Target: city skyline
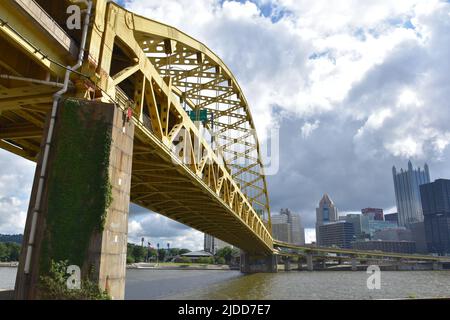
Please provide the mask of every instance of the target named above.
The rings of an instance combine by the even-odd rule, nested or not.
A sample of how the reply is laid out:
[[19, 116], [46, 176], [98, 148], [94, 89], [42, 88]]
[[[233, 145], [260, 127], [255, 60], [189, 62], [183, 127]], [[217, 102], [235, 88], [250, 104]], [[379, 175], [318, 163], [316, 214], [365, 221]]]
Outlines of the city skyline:
[[[285, 1], [245, 2], [207, 0], [187, 6], [185, 1], [144, 1], [126, 0], [125, 7], [154, 19], [172, 24], [210, 46], [235, 73], [249, 101], [261, 141], [265, 142], [266, 128], [280, 126], [280, 172], [267, 178], [273, 216], [286, 207], [301, 214], [305, 228], [314, 228], [316, 204], [325, 192], [331, 195], [341, 212], [351, 213], [370, 206], [382, 208], [386, 213], [395, 212], [395, 197], [391, 170], [392, 166], [402, 167], [410, 159], [415, 163], [429, 163], [434, 179], [450, 177], [450, 168], [446, 163], [450, 157], [447, 102], [450, 98], [448, 63], [450, 37], [447, 26], [449, 3], [442, 1], [407, 1], [400, 4], [384, 1], [374, 4], [361, 4], [351, 7], [336, 4], [326, 5], [323, 1], [291, 3]], [[22, 233], [34, 171], [32, 163], [0, 150], [0, 233]], [[203, 234], [133, 205], [129, 223], [129, 240], [138, 243], [143, 235], [152, 241], [199, 249], [203, 247]], [[360, 18], [360, 12], [381, 12], [370, 20]], [[243, 45], [229, 46], [231, 40], [246, 46], [245, 55], [240, 51]], [[346, 18], [340, 21], [332, 18], [340, 14]], [[326, 26], [319, 21], [329, 21]]]

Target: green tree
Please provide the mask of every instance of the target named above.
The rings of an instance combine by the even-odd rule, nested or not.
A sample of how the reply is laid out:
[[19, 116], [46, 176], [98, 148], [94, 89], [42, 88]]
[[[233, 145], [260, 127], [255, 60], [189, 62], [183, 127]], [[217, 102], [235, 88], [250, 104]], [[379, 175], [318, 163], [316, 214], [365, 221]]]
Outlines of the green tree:
[[231, 261], [233, 252], [231, 247], [227, 246], [227, 247], [222, 248], [217, 251], [216, 256], [218, 257], [222, 257], [228, 265]]
[[134, 245], [132, 249], [132, 255], [133, 257], [135, 262], [144, 262], [147, 256], [147, 248], [141, 246], [135, 245]]
[[48, 300], [110, 300], [111, 298], [106, 291], [102, 291], [96, 283], [87, 278], [81, 280], [81, 288], [72, 290], [68, 289], [67, 284], [67, 280], [70, 275], [66, 272], [68, 265], [68, 261], [62, 261], [56, 262], [51, 259], [51, 266], [48, 274], [41, 276], [39, 284], [39, 292], [40, 298]]
[[226, 264], [230, 264], [234, 256], [239, 256], [240, 252], [240, 250], [236, 248], [232, 248], [228, 246], [218, 250], [215, 256], [217, 261], [218, 258], [222, 258], [224, 259]]
[[222, 265], [226, 264], [226, 262], [224, 258], [222, 257], [216, 257], [216, 264]]
[[19, 244], [10, 242], [12, 243], [6, 243], [6, 246], [8, 250], [8, 256], [9, 254], [8, 261], [15, 261], [13, 262], [19, 261], [20, 253], [21, 246]]
[[127, 254], [127, 258], [126, 263], [129, 264], [135, 263], [134, 257], [132, 256]]
[[6, 244], [2, 243], [0, 243], [0, 261], [2, 262], [7, 261], [8, 257], [8, 250], [6, 246]]
[[163, 262], [166, 256], [166, 250], [164, 249], [159, 249], [158, 252], [158, 256], [160, 263], [162, 260]]
[[179, 251], [179, 255], [180, 255], [191, 252], [189, 249], [180, 249]]
[[214, 264], [214, 259], [211, 257], [203, 257], [199, 258], [196, 262], [202, 264]]
[[183, 256], [179, 258], [178, 261], [178, 262], [183, 263], [190, 263], [192, 262], [190, 258]]
[[21, 246], [19, 244], [10, 242], [4, 243], [0, 243], [0, 261], [5, 262], [9, 262], [18, 261], [19, 259]]

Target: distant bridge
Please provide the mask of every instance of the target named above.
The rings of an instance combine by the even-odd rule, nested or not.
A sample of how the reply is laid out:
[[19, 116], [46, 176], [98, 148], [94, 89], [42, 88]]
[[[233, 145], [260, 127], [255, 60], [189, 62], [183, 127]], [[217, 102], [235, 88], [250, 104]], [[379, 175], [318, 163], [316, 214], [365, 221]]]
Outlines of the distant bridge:
[[[374, 258], [384, 258], [401, 259], [413, 261], [425, 261], [446, 263], [446, 262], [450, 263], [450, 257], [414, 254], [410, 254], [390, 252], [348, 249], [328, 247], [323, 247], [312, 245], [308, 245], [300, 246], [274, 240], [274, 247], [277, 253], [281, 255], [291, 254], [295, 255], [302, 254], [338, 254], [340, 258], [347, 256], [356, 257], [363, 259]], [[329, 258], [335, 258], [337, 257], [331, 256]], [[284, 252], [283, 249], [289, 249]]]

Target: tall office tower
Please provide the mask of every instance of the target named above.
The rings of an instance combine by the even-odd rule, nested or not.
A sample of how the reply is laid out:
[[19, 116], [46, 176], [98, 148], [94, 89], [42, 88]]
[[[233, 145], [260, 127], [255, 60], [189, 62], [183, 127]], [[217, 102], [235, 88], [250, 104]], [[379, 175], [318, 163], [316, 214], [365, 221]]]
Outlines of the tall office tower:
[[276, 222], [274, 223], [272, 219], [272, 234], [274, 239], [284, 242], [288, 243], [292, 243], [291, 235], [290, 230], [290, 224], [282, 222]]
[[366, 216], [371, 220], [384, 221], [384, 216], [383, 209], [375, 208], [363, 208], [365, 209], [361, 209], [361, 213]]
[[215, 244], [215, 239], [214, 237], [209, 235], [205, 233], [204, 236], [204, 251], [207, 252], [214, 254], [215, 254], [216, 247]]
[[326, 193], [319, 202], [319, 206], [316, 210], [316, 240], [318, 245], [320, 245], [320, 226], [330, 223], [337, 222], [339, 219], [338, 215], [338, 211], [333, 202]]
[[351, 223], [343, 221], [338, 221], [340, 222], [329, 223], [319, 226], [320, 233], [319, 240], [320, 246], [324, 246], [328, 247], [335, 246], [342, 248], [351, 248], [351, 244], [354, 239], [355, 234], [354, 229], [354, 225]]
[[420, 190], [424, 219], [424, 228], [428, 251], [432, 253], [445, 254], [450, 254], [450, 180], [444, 179], [439, 179], [434, 182], [426, 184], [420, 186]]
[[394, 165], [393, 169], [392, 169], [398, 215], [398, 225], [408, 227], [409, 224], [417, 222], [423, 221], [423, 214], [419, 186], [430, 182], [430, 177], [428, 165], [426, 163], [423, 170], [419, 169], [414, 170], [410, 160], [408, 163], [408, 170], [404, 171], [402, 168], [398, 173]]
[[291, 214], [291, 228], [292, 240], [294, 244], [303, 245], [305, 244], [305, 231], [302, 225], [300, 215], [295, 214]]
[[272, 225], [272, 230], [274, 238], [278, 240], [290, 243], [302, 245], [305, 244], [305, 240], [304, 229], [301, 224], [301, 220], [299, 215], [294, 214], [288, 209], [280, 209], [280, 215], [276, 215], [271, 217]]
[[228, 246], [232, 247], [231, 245], [221, 240], [209, 235], [205, 233], [204, 236], [204, 251], [207, 252], [214, 254], [219, 250], [223, 248]]

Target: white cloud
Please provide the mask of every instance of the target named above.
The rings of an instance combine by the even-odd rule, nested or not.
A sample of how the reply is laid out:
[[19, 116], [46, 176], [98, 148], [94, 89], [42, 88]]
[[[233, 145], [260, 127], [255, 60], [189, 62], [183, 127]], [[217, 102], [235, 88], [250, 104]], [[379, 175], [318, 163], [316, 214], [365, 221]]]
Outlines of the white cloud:
[[312, 244], [310, 243], [316, 242], [316, 230], [311, 228], [305, 228], [305, 243], [308, 244]]
[[26, 211], [27, 201], [22, 201], [15, 197], [0, 197], [0, 233], [9, 234], [22, 234], [24, 229], [26, 217], [27, 212]]
[[155, 248], [158, 242], [161, 247], [166, 247], [167, 243], [170, 243], [170, 247], [185, 248], [192, 250], [203, 250], [203, 233], [192, 229], [161, 215], [159, 215], [133, 205], [131, 208], [131, 214], [129, 218], [128, 229], [128, 236], [129, 242], [140, 243], [143, 236], [145, 243], [150, 242]]
[[0, 150], [0, 233], [13, 234], [23, 233], [25, 225], [26, 216], [35, 168], [35, 164], [27, 160], [18, 157], [6, 151]]
[[320, 122], [321, 121], [317, 120], [313, 122], [304, 122], [306, 123], [302, 126], [301, 131], [302, 137], [305, 139], [309, 137], [312, 133], [314, 131], [318, 128], [319, 128]]

